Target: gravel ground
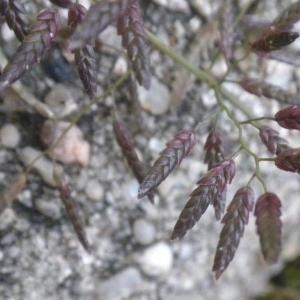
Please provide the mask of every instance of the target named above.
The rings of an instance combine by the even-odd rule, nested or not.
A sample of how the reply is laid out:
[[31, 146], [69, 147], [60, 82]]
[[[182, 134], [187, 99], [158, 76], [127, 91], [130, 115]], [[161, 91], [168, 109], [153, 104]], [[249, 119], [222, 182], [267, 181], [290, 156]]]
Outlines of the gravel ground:
[[[253, 217], [247, 227], [236, 256], [226, 272], [217, 282], [214, 278], [211, 268], [221, 226], [215, 220], [212, 208], [182, 241], [171, 242], [169, 237], [176, 220], [195, 183], [206, 170], [203, 149], [210, 118], [215, 111], [216, 99], [206, 85], [193, 79], [162, 54], [153, 50], [151, 56], [153, 78], [150, 92], [140, 89], [137, 102], [130, 98], [127, 86], [93, 106], [81, 119], [66, 142], [56, 154], [62, 161], [61, 165], [72, 189], [72, 195], [78, 205], [91, 246], [91, 253], [87, 253], [78, 242], [66, 215], [57, 190], [53, 188], [52, 161], [47, 157], [41, 158], [28, 178], [28, 183], [11, 207], [5, 209], [0, 216], [0, 299], [21, 300], [59, 299], [114, 300], [209, 300], [245, 300], [267, 288], [269, 276], [281, 268], [284, 260], [294, 257], [299, 253], [300, 243], [299, 224], [300, 203], [297, 198], [300, 190], [299, 180], [294, 174], [285, 174], [268, 165], [261, 170], [270, 190], [276, 192], [283, 201], [284, 244], [281, 262], [273, 266], [266, 266], [261, 257]], [[162, 40], [196, 64], [207, 67], [217, 51], [216, 42], [218, 38], [216, 24], [219, 1], [186, 0], [154, 1], [142, 1], [147, 26]], [[145, 161], [151, 163], [174, 134], [181, 129], [197, 126], [198, 142], [193, 152], [171, 176], [160, 187], [155, 206], [145, 199], [137, 199], [138, 184], [127, 167], [113, 135], [111, 114], [114, 103], [136, 140], [136, 144]], [[4, 189], [44, 147], [41, 138], [45, 140], [45, 117], [20, 101], [16, 94], [7, 95], [0, 100], [0, 188]], [[74, 69], [58, 48], [47, 59], [43, 69], [39, 67], [28, 73], [16, 88], [26, 100], [36, 99], [44, 103], [57, 115], [69, 115], [90, 102], [84, 94]], [[249, 68], [253, 74], [263, 71], [267, 79], [286, 88], [297, 89], [299, 74], [293, 67], [272, 61], [262, 62], [254, 56], [244, 63], [243, 68]], [[98, 48], [100, 93], [126, 71], [127, 67], [125, 58], [112, 47]], [[228, 83], [228, 88], [238, 96], [243, 105], [259, 115], [277, 111], [280, 105], [275, 101], [258, 99]], [[236, 160], [238, 167], [236, 179], [228, 191], [228, 198], [232, 197], [236, 189], [247, 182], [251, 175], [252, 161], [240, 155]], [[3, 24], [0, 65], [4, 65], [6, 59], [13, 51], [15, 43], [9, 30]], [[228, 154], [235, 149], [234, 141], [238, 132], [225, 117], [221, 122], [226, 137], [225, 147]], [[258, 9], [262, 17], [275, 15], [282, 7], [281, 1], [261, 1]], [[120, 48], [120, 41], [111, 27], [100, 36], [105, 44]], [[246, 137], [253, 150], [266, 155], [257, 139], [257, 132], [248, 131]], [[44, 75], [57, 64], [62, 66], [60, 82], [54, 82], [53, 77]], [[222, 60], [217, 61], [213, 69], [217, 75], [224, 72], [226, 66]], [[294, 133], [289, 138], [293, 145], [299, 145], [299, 136]], [[76, 140], [76, 152], [67, 148]], [[252, 1], [240, 1], [243, 6]], [[47, 1], [35, 1], [43, 6]]]

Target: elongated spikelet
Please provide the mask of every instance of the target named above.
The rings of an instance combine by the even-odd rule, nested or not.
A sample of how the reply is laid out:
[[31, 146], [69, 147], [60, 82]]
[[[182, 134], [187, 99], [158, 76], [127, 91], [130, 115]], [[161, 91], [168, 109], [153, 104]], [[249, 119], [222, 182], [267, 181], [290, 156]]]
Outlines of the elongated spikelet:
[[77, 206], [71, 196], [71, 191], [69, 186], [65, 180], [64, 180], [62, 175], [55, 171], [54, 176], [58, 190], [60, 194], [60, 199], [61, 199], [63, 203], [68, 217], [80, 242], [86, 251], [89, 252], [90, 250], [90, 246], [86, 236], [83, 223], [79, 215]]
[[300, 106], [298, 105], [291, 105], [293, 106], [289, 106], [279, 111], [275, 114], [275, 119], [281, 127], [283, 127], [289, 129], [295, 129], [300, 130]]
[[189, 199], [186, 204], [178, 218], [178, 219], [174, 227], [171, 239], [180, 239], [185, 235], [188, 230], [192, 228], [201, 217], [207, 209], [210, 204], [213, 204], [216, 198], [221, 197], [221, 196], [225, 189], [227, 184], [231, 183], [232, 180], [235, 174], [235, 164], [233, 160], [225, 160], [208, 171], [197, 183], [198, 187], [191, 193]]
[[259, 128], [259, 135], [263, 143], [270, 152], [277, 155], [286, 150], [291, 148], [288, 146], [288, 142], [284, 139], [280, 137], [278, 132], [270, 127], [267, 126], [263, 126]]
[[176, 166], [180, 165], [182, 159], [188, 155], [194, 146], [196, 142], [196, 136], [193, 130], [182, 130], [176, 134], [174, 138], [166, 144], [166, 148], [161, 152], [159, 157], [151, 168], [141, 184], [139, 189], [138, 196], [140, 198], [146, 195], [151, 191], [158, 187], [159, 184], [173, 171]]
[[[84, 86], [86, 93], [92, 98], [96, 96], [97, 90], [97, 72], [96, 67], [97, 69], [96, 58], [94, 48], [91, 44], [88, 43], [81, 48], [78, 48], [74, 50], [75, 59], [75, 63], [81, 80]], [[80, 24], [86, 15], [86, 11], [85, 7], [77, 3], [75, 3], [70, 7], [68, 17], [68, 23], [73, 32], [79, 24]]]
[[216, 278], [218, 279], [228, 266], [231, 261], [232, 261], [244, 232], [245, 225], [248, 224], [249, 216], [250, 212], [253, 210], [254, 204], [254, 192], [251, 187], [243, 187], [238, 190], [234, 196], [234, 197], [227, 209], [227, 211], [222, 220], [222, 222], [224, 225], [220, 234], [219, 240], [214, 260], [213, 269], [215, 273]]
[[[209, 134], [207, 138], [204, 146], [204, 150], [206, 151], [204, 160], [208, 165], [208, 170], [219, 163], [224, 160], [224, 150], [222, 137], [220, 133], [214, 130], [212, 130]], [[213, 201], [213, 205], [215, 210], [215, 215], [217, 220], [220, 220], [221, 216], [224, 212], [226, 204], [226, 187], [223, 192], [218, 195]]]
[[6, 0], [7, 4], [6, 14], [5, 15], [8, 26], [12, 29], [19, 40], [21, 41], [23, 40], [25, 35], [27, 35], [29, 28], [29, 21], [27, 13], [24, 6], [21, 2], [20, 0]]
[[296, 29], [293, 29], [295, 23], [297, 23], [300, 19], [300, 1], [298, 1], [287, 8], [274, 20], [270, 26], [263, 30], [256, 40], [251, 44], [251, 48], [255, 51], [262, 52], [270, 52], [281, 48], [286, 46], [295, 41], [299, 36], [299, 34]]
[[235, 16], [237, 12], [237, 9], [235, 1], [229, 0], [225, 0], [222, 4], [221, 10], [219, 27], [220, 33], [220, 43], [221, 49], [228, 64], [233, 60], [234, 48], [234, 44], [236, 35], [236, 31], [234, 28]]
[[[125, 158], [136, 179], [137, 179], [140, 184], [144, 179], [147, 171], [146, 167], [143, 162], [139, 159], [135, 149], [134, 140], [123, 121], [115, 114], [113, 124], [114, 134], [117, 142], [120, 147]], [[154, 193], [147, 194], [150, 201], [153, 202]]]
[[292, 104], [296, 102], [297, 100], [297, 96], [292, 94], [285, 90], [277, 86], [261, 81], [251, 78], [245, 78], [239, 82], [240, 86], [246, 91], [252, 94], [259, 96], [259, 97], [264, 96], [264, 97], [274, 99], [280, 102], [285, 103]]
[[210, 169], [216, 164], [224, 160], [224, 152], [223, 141], [222, 137], [220, 133], [214, 130], [209, 133], [204, 146], [204, 150], [206, 151], [205, 155], [204, 162], [208, 164], [208, 169]]
[[8, 65], [4, 69], [2, 74], [0, 77], [0, 91], [20, 78], [25, 72], [31, 68], [43, 58], [47, 52], [53, 45], [53, 41], [59, 28], [60, 23], [58, 14], [56, 10], [52, 9], [46, 9], [40, 13], [37, 17], [37, 21], [31, 29], [29, 34], [25, 37], [22, 43]]
[[74, 50], [74, 49], [83, 47], [84, 45], [92, 40], [95, 40], [100, 33], [108, 26], [116, 22], [119, 16], [124, 12], [128, 5], [128, 0], [117, 0], [113, 1], [105, 0], [91, 6], [88, 11], [86, 16], [84, 19], [76, 29], [76, 30], [71, 38], [69, 47]]
[[300, 148], [293, 148], [282, 151], [278, 154], [275, 160], [275, 165], [280, 169], [290, 172], [295, 172], [299, 174], [300, 174]]
[[121, 14], [118, 20], [117, 26], [118, 32], [122, 37], [122, 41], [123, 47], [127, 50], [127, 54], [130, 61], [136, 77], [140, 85], [148, 89], [150, 88], [150, 80], [151, 76], [150, 72], [149, 61], [148, 47], [146, 41], [146, 37], [140, 5], [138, 0], [129, 0], [129, 4], [128, 7], [123, 14]]
[[281, 213], [281, 203], [279, 198], [275, 194], [271, 193], [266, 193], [261, 195], [257, 201], [255, 209], [257, 232], [259, 236], [261, 248], [264, 258], [266, 262], [271, 263], [277, 262], [281, 251], [281, 232], [282, 224], [280, 219]]

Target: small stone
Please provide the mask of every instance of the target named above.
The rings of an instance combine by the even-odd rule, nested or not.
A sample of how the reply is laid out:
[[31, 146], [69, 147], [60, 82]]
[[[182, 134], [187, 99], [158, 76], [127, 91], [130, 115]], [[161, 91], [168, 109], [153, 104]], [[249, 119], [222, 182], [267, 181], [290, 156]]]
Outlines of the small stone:
[[156, 232], [154, 227], [153, 224], [146, 220], [142, 219], [138, 219], [134, 222], [133, 227], [133, 234], [135, 239], [139, 244], [143, 245], [147, 245], [151, 244], [154, 240]]
[[[25, 166], [29, 166], [39, 155], [39, 159], [35, 161], [33, 168], [37, 171], [46, 183], [54, 187], [57, 185], [53, 177], [53, 163], [41, 155], [43, 153], [42, 152], [30, 147], [24, 147], [20, 152], [20, 158], [25, 165]], [[58, 171], [62, 171], [60, 167]]]
[[153, 76], [151, 83], [151, 89], [147, 90], [142, 87], [138, 86], [138, 97], [142, 107], [144, 109], [155, 115], [160, 115], [166, 113], [170, 105], [170, 94], [168, 89], [154, 77]]
[[[48, 120], [43, 124], [42, 130], [40, 134], [42, 142], [47, 146], [52, 147], [52, 148], [49, 154], [52, 158], [60, 161], [66, 164], [78, 164], [84, 167], [88, 165], [90, 158], [90, 145], [83, 139], [83, 135], [79, 127], [75, 126], [75, 125], [70, 128], [69, 129], [70, 123], [61, 121], [60, 122], [56, 122]], [[65, 134], [65, 132], [68, 128], [68, 130]], [[63, 136], [60, 140], [60, 138], [63, 134]], [[57, 143], [58, 139], [60, 141]], [[53, 147], [54, 143], [56, 145]]]
[[96, 201], [100, 201], [102, 198], [104, 194], [104, 190], [102, 186], [99, 182], [95, 180], [90, 180], [92, 181], [89, 181], [85, 189], [86, 194], [89, 199]]
[[16, 221], [16, 216], [14, 210], [10, 208], [6, 208], [0, 215], [0, 231], [5, 231], [10, 228], [15, 221]]
[[51, 110], [56, 116], [61, 117], [69, 114], [76, 110], [78, 106], [72, 94], [68, 88], [64, 85], [60, 84], [56, 84], [45, 97], [45, 102]]
[[119, 57], [116, 62], [114, 68], [114, 74], [119, 75], [117, 76], [121, 76], [125, 74], [128, 70], [128, 66], [127, 62], [124, 57]]
[[145, 250], [143, 254], [137, 259], [142, 269], [147, 275], [152, 276], [162, 276], [167, 274], [171, 270], [173, 263], [173, 255], [172, 251], [170, 247], [167, 243], [163, 242], [159, 242]]
[[1, 144], [6, 147], [11, 148], [16, 148], [20, 141], [20, 135], [19, 131], [16, 126], [15, 126], [12, 124], [5, 124], [0, 130], [0, 144]]
[[36, 209], [42, 213], [42, 214], [55, 220], [56, 220], [60, 219], [62, 215], [60, 207], [57, 202], [53, 201], [46, 200], [42, 199], [37, 199], [36, 204]]
[[130, 295], [131, 295], [140, 291], [143, 290], [143, 286], [144, 286], [142, 277], [138, 270], [132, 267], [130, 267], [111, 277], [107, 280], [102, 282], [99, 289], [98, 299], [115, 300], [130, 299]]

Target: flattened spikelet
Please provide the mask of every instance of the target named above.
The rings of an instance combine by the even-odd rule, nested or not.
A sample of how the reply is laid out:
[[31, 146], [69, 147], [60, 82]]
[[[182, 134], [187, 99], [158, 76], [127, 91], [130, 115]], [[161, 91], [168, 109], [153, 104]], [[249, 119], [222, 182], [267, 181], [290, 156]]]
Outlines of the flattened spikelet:
[[46, 9], [40, 13], [37, 17], [37, 21], [31, 29], [29, 34], [25, 37], [22, 43], [8, 65], [4, 69], [2, 74], [0, 77], [0, 91], [20, 78], [25, 72], [31, 68], [43, 58], [47, 52], [52, 46], [53, 42], [60, 25], [59, 16], [56, 10], [52, 9]]
[[280, 126], [289, 129], [295, 129], [300, 130], [300, 106], [298, 105], [291, 105], [293, 106], [289, 106], [279, 111], [275, 114], [275, 119]]
[[274, 263], [278, 260], [281, 250], [281, 232], [282, 224], [280, 219], [281, 213], [281, 203], [279, 198], [275, 194], [271, 193], [266, 193], [261, 195], [257, 201], [255, 209], [257, 232], [259, 236], [261, 248], [265, 261], [269, 263]]
[[124, 12], [128, 5], [128, 0], [117, 0], [113, 1], [105, 0], [91, 6], [88, 11], [86, 16], [83, 22], [77, 27], [75, 32], [71, 38], [69, 47], [72, 49], [80, 48], [92, 40], [95, 40], [99, 34], [111, 24], [115, 23], [120, 15]]
[[18, 39], [21, 41], [23, 40], [25, 35], [27, 35], [29, 28], [29, 20], [24, 6], [21, 2], [20, 0], [8, 0], [7, 3], [7, 7], [5, 17], [6, 17], [6, 21], [8, 25], [14, 32]]
[[213, 203], [217, 198], [221, 197], [225, 189], [227, 184], [231, 183], [232, 180], [235, 174], [235, 164], [233, 160], [225, 160], [208, 171], [197, 183], [198, 187], [191, 193], [189, 199], [186, 204], [178, 218], [178, 219], [174, 227], [171, 239], [180, 239], [185, 235], [188, 230], [192, 228], [201, 217], [207, 209], [209, 205]]
[[[74, 50], [75, 59], [75, 63], [81, 80], [84, 86], [86, 93], [92, 98], [96, 96], [97, 92], [97, 72], [96, 67], [97, 69], [96, 58], [94, 48], [91, 44], [87, 44], [82, 47]], [[83, 20], [86, 14], [86, 10], [85, 7], [77, 3], [76, 3], [70, 7], [68, 17], [68, 23], [72, 31], [76, 30], [77, 25]]]
[[90, 250], [90, 246], [86, 236], [83, 223], [79, 215], [77, 207], [71, 196], [71, 191], [69, 186], [59, 173], [57, 171], [54, 175], [55, 180], [60, 194], [60, 199], [61, 199], [63, 203], [68, 217], [80, 242], [86, 251], [89, 252]]
[[221, 49], [224, 55], [227, 62], [228, 63], [232, 62], [234, 51], [234, 45], [236, 34], [234, 27], [235, 18], [237, 7], [234, 2], [235, 1], [229, 0], [224, 0], [221, 9], [220, 21], [219, 25], [220, 35], [220, 39]]
[[295, 41], [299, 36], [298, 32], [293, 30], [293, 25], [300, 20], [300, 2], [298, 1], [291, 5], [280, 14], [272, 23], [267, 29], [263, 30], [256, 40], [251, 44], [252, 49], [259, 52], [270, 52], [281, 48], [286, 46]]
[[130, 61], [136, 77], [140, 85], [148, 89], [150, 88], [150, 81], [151, 77], [149, 63], [149, 57], [145, 31], [140, 6], [138, 0], [129, 0], [129, 4], [128, 7], [123, 14], [121, 14], [118, 20], [117, 26], [118, 32], [122, 37], [122, 41], [123, 47], [127, 50], [127, 54]]
[[248, 224], [249, 216], [250, 212], [253, 210], [254, 204], [254, 193], [251, 187], [244, 187], [239, 189], [236, 193], [227, 210], [227, 211], [222, 220], [222, 222], [224, 225], [220, 234], [219, 240], [214, 260], [213, 269], [212, 269], [215, 274], [216, 278], [218, 279], [228, 266], [231, 261], [232, 261], [244, 232], [245, 225]]
[[274, 99], [280, 102], [285, 103], [295, 103], [297, 98], [297, 96], [292, 94], [285, 90], [277, 86], [265, 82], [250, 78], [245, 78], [239, 82], [240, 86], [246, 91], [252, 94], [259, 96], [259, 97], [264, 96], [264, 97]]
[[188, 155], [194, 146], [196, 142], [196, 138], [195, 134], [193, 130], [182, 130], [176, 134], [174, 138], [166, 144], [166, 148], [161, 152], [159, 157], [151, 168], [141, 184], [139, 189], [138, 196], [140, 198], [146, 195], [151, 191], [158, 187], [159, 184], [173, 171], [176, 166], [180, 165], [182, 159]]
[[280, 137], [278, 132], [272, 128], [267, 126], [263, 126], [259, 128], [259, 135], [261, 139], [261, 140], [268, 150], [273, 154], [280, 154], [281, 152], [286, 150], [290, 148], [286, 140]]

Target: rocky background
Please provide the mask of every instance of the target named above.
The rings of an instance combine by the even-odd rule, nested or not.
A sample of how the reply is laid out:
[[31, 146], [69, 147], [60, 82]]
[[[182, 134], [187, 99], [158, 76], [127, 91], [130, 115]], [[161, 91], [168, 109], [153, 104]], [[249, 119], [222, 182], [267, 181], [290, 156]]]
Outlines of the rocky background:
[[[196, 81], [161, 53], [151, 50], [151, 61], [153, 77], [151, 91], [138, 90], [138, 103], [130, 97], [128, 86], [124, 86], [113, 95], [105, 98], [91, 109], [68, 134], [53, 156], [62, 159], [61, 166], [72, 187], [72, 195], [79, 207], [91, 246], [91, 254], [86, 253], [79, 243], [67, 218], [57, 190], [53, 187], [52, 160], [45, 156], [37, 162], [25, 188], [11, 207], [5, 209], [0, 216], [0, 299], [21, 300], [59, 299], [112, 300], [211, 300], [245, 300], [267, 289], [269, 277], [281, 269], [285, 260], [298, 256], [300, 249], [300, 204], [299, 200], [300, 182], [297, 175], [280, 172], [269, 163], [264, 164], [263, 176], [270, 191], [277, 193], [283, 202], [283, 250], [281, 262], [273, 266], [266, 265], [261, 256], [253, 217], [247, 228], [234, 260], [221, 278], [215, 282], [211, 269], [221, 224], [216, 222], [211, 208], [189, 234], [181, 241], [170, 242], [169, 236], [176, 220], [190, 192], [207, 167], [203, 162], [203, 148], [211, 115], [215, 112], [216, 99], [206, 85]], [[71, 63], [72, 57], [56, 48], [43, 63], [25, 76], [21, 83], [17, 83], [13, 92], [0, 95], [0, 187], [3, 191], [14, 179], [45, 147], [53, 129], [44, 116], [45, 107], [59, 116], [71, 115], [89, 103]], [[218, 51], [217, 42], [219, 37], [217, 24], [220, 1], [184, 0], [154, 0], [142, 2], [147, 27], [161, 39], [193, 62], [203, 67], [209, 67], [213, 58]], [[112, 132], [112, 109], [114, 105], [136, 139], [136, 146], [150, 165], [169, 139], [179, 130], [196, 126], [199, 141], [193, 152], [161, 186], [154, 206], [146, 199], [137, 199], [138, 184], [127, 167]], [[119, 53], [120, 41], [113, 28], [109, 28], [100, 36], [98, 45], [99, 93], [127, 71], [126, 57]], [[252, 54], [245, 62], [245, 67], [252, 75], [264, 73], [266, 80], [295, 91], [299, 88], [299, 71], [292, 66], [268, 60], [262, 60]], [[276, 101], [260, 99], [242, 91], [233, 84], [227, 84], [244, 106], [257, 115], [269, 115], [280, 107]], [[253, 166], [251, 160], [239, 155], [236, 160], [238, 173], [227, 194], [229, 200], [237, 188], [248, 181]], [[16, 43], [9, 29], [3, 24], [1, 30], [0, 65], [4, 65], [14, 51]], [[257, 10], [262, 18], [272, 19], [289, 1], [266, 1], [259, 2]], [[225, 116], [221, 122], [227, 154], [236, 148], [237, 131]], [[266, 156], [255, 131], [249, 130], [247, 138], [253, 150]], [[214, 63], [213, 71], [217, 75], [226, 72], [226, 64], [220, 59]], [[37, 5], [23, 1], [31, 10], [52, 5], [47, 1], [35, 1]], [[296, 146], [300, 143], [299, 134], [294, 133], [287, 139]], [[55, 132], [61, 132], [67, 124], [60, 123]], [[240, 1], [241, 8], [253, 1], [246, 1]], [[80, 1], [88, 7], [90, 1]], [[257, 193], [262, 192], [257, 184]], [[285, 136], [288, 131], [280, 130]], [[39, 108], [39, 103], [47, 105]]]

